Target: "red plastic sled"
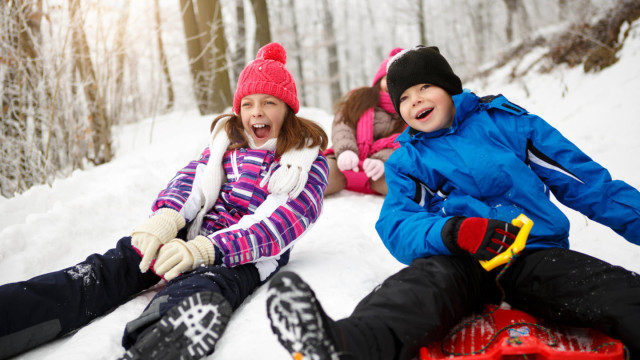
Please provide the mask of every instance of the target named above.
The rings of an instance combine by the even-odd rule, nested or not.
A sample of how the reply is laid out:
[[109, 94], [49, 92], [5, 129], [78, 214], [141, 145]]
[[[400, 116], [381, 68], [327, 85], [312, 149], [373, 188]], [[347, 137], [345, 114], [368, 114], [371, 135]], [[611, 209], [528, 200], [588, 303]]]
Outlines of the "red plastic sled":
[[419, 360], [444, 359], [469, 360], [513, 360], [517, 359], [540, 360], [581, 360], [585, 359], [620, 360], [625, 359], [625, 351], [622, 343], [592, 329], [567, 327], [545, 324], [527, 313], [520, 311], [501, 308], [492, 313], [488, 311], [486, 316], [477, 316], [469, 319], [467, 325], [462, 325], [449, 337], [442, 342], [421, 348]]
[[[463, 322], [443, 341], [420, 349], [420, 360], [445, 359], [470, 360], [513, 360], [517, 359], [538, 360], [581, 360], [585, 359], [612, 360], [622, 360], [626, 357], [624, 344], [595, 330], [586, 328], [577, 328], [547, 324], [524, 312], [503, 307], [495, 310], [495, 305], [488, 305], [484, 314], [475, 316]], [[522, 214], [511, 222], [521, 228], [514, 242], [507, 250], [488, 261], [481, 261], [481, 265], [488, 271], [507, 262], [508, 267], [512, 258], [525, 247], [528, 235], [534, 222]]]

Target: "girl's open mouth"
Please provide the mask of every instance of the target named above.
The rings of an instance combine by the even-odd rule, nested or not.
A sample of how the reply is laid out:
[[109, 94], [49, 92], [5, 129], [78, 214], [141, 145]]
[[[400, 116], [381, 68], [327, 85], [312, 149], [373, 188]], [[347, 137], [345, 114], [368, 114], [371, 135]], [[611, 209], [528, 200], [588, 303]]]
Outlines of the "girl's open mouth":
[[254, 124], [256, 125], [252, 125], [252, 128], [253, 132], [257, 139], [261, 139], [260, 140], [268, 138], [270, 134], [271, 126], [266, 124]]

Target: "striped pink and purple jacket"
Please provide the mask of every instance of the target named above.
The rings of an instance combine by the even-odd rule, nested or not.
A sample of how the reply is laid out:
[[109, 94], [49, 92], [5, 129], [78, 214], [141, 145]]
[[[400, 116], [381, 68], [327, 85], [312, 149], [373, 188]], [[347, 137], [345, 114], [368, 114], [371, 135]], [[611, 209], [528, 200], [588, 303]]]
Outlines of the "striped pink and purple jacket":
[[[324, 192], [327, 185], [328, 167], [326, 158], [320, 153], [309, 172], [305, 188], [296, 199], [289, 199], [286, 194], [280, 195], [269, 194], [267, 190], [268, 176], [279, 167], [278, 159], [274, 159], [275, 151], [244, 149], [229, 150], [224, 154], [223, 165], [227, 180], [221, 187], [216, 203], [203, 220], [200, 234], [208, 237], [213, 243], [216, 250], [216, 262], [231, 267], [247, 263], [256, 263], [263, 259], [278, 257], [290, 248], [295, 240], [299, 238], [318, 218], [322, 210]], [[190, 162], [186, 167], [179, 171], [164, 190], [160, 192], [152, 207], [153, 211], [167, 207], [180, 212], [189, 223], [199, 211], [200, 199], [193, 199], [200, 193], [192, 190], [202, 178], [195, 175], [206, 167], [210, 153], [208, 147], [202, 154], [199, 160]]]

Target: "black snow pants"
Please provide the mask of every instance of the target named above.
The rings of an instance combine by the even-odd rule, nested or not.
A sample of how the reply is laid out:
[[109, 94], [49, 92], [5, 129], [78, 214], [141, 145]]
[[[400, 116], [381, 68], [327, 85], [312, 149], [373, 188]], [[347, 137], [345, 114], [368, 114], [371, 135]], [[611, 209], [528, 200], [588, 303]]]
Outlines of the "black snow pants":
[[[150, 271], [142, 274], [139, 269], [140, 257], [132, 247], [130, 236], [118, 241], [117, 246], [103, 254], [95, 254], [73, 267], [35, 277], [29, 280], [0, 286], [0, 359], [4, 359], [66, 335], [82, 327], [97, 318], [106, 314], [136, 295], [158, 283], [162, 279]], [[235, 309], [262, 283], [257, 269], [252, 263], [231, 268], [220, 266], [204, 267], [180, 276], [166, 284], [155, 296], [140, 317], [127, 324], [122, 344], [128, 347], [134, 343], [140, 333], [186, 297], [201, 291], [212, 291], [221, 293]], [[278, 268], [288, 261], [288, 252], [278, 260]]]
[[[339, 346], [359, 359], [410, 359], [417, 356], [420, 347], [442, 340], [455, 325], [473, 312], [482, 310], [486, 303], [500, 303], [502, 292], [495, 282], [501, 268], [488, 272], [469, 256], [433, 256], [414, 260], [412, 264], [387, 279], [358, 304], [351, 316], [333, 323]], [[512, 263], [500, 279], [505, 295], [505, 301], [513, 307], [543, 319], [571, 326], [593, 328], [622, 341], [630, 350], [632, 359], [640, 359], [640, 276], [625, 269], [568, 249], [551, 248], [539, 250], [526, 251]]]

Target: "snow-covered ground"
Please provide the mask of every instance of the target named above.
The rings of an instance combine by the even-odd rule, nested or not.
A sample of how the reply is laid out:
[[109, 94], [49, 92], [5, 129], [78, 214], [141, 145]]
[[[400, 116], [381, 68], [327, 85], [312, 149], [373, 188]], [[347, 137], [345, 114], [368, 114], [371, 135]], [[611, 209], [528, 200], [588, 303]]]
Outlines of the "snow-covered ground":
[[[76, 264], [92, 253], [103, 253], [148, 216], [151, 202], [177, 170], [198, 155], [207, 142], [207, 135], [212, 116], [202, 117], [194, 112], [178, 112], [124, 127], [116, 131], [117, 155], [111, 163], [76, 172], [69, 178], [58, 180], [51, 186], [39, 186], [11, 199], [0, 198], [0, 284], [18, 281]], [[543, 117], [597, 161], [609, 169], [613, 176], [640, 189], [640, 164], [637, 157], [640, 153], [640, 118], [637, 108], [640, 83], [640, 22], [636, 22], [620, 54], [620, 61], [612, 67], [596, 74], [584, 74], [581, 68], [570, 69], [562, 67], [548, 74], [531, 73], [516, 84], [506, 82], [510, 69], [498, 71], [488, 78], [464, 85], [480, 95], [502, 93], [514, 102]], [[402, 267], [386, 250], [373, 228], [383, 201], [381, 197], [344, 191], [326, 199], [322, 216], [313, 228], [294, 248], [288, 270], [296, 271], [311, 284], [329, 315], [340, 318], [348, 315], [359, 301], [379, 283]], [[154, 293], [153, 288], [70, 336], [21, 355], [17, 359], [53, 360], [115, 359], [123, 352], [120, 342], [125, 323], [138, 316]], [[288, 359], [270, 329], [265, 311], [265, 287], [257, 290], [234, 315], [216, 351], [209, 359]], [[640, 247], [629, 243], [612, 231], [571, 210], [565, 209], [572, 223], [571, 242], [573, 248], [640, 273]], [[302, 108], [301, 115], [319, 121], [329, 132], [332, 115], [320, 109]], [[525, 58], [520, 66], [525, 66], [530, 59]]]

